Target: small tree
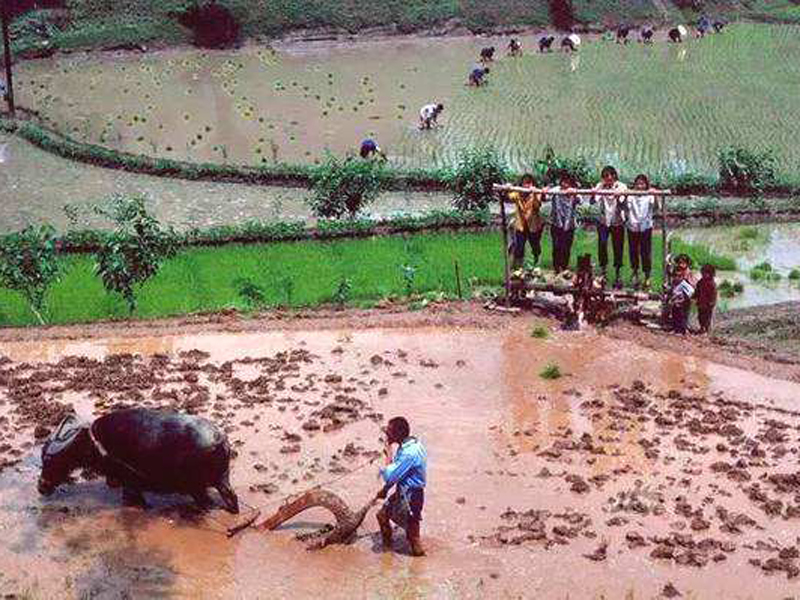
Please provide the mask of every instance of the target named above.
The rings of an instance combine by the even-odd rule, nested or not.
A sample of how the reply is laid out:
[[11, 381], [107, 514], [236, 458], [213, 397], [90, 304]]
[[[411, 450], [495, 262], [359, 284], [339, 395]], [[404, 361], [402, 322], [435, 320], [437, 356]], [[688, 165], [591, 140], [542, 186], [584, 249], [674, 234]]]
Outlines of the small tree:
[[777, 160], [772, 150], [754, 151], [736, 146], [723, 149], [719, 155], [719, 167], [720, 181], [723, 188], [741, 192], [757, 192], [770, 185], [774, 184], [777, 178], [776, 171]]
[[156, 274], [159, 270], [164, 260], [175, 255], [177, 248], [177, 237], [171, 229], [163, 228], [156, 218], [147, 213], [143, 198], [139, 197], [129, 198], [115, 197], [109, 210], [100, 209], [97, 211], [111, 219], [116, 225], [115, 229], [102, 243], [95, 254], [96, 271], [100, 276], [107, 291], [121, 294], [127, 303], [131, 314], [136, 308], [135, 286], [142, 283]]
[[494, 149], [489, 147], [474, 149], [467, 149], [460, 152], [455, 173], [452, 178], [451, 187], [455, 195], [453, 204], [456, 209], [462, 211], [472, 211], [484, 209], [492, 200], [494, 194], [493, 184], [505, 183], [509, 179], [510, 173], [506, 165]]
[[0, 240], [0, 286], [15, 290], [24, 296], [30, 308], [42, 325], [46, 322], [43, 316], [47, 289], [59, 278], [59, 268], [54, 228], [47, 226], [28, 226], [22, 231], [4, 236]]
[[341, 160], [329, 154], [322, 165], [315, 172], [312, 182], [312, 195], [309, 201], [312, 211], [317, 217], [330, 218], [340, 218], [346, 215], [352, 219], [365, 207], [374, 201], [380, 194], [384, 178], [384, 165], [376, 160], [360, 160], [349, 157]]

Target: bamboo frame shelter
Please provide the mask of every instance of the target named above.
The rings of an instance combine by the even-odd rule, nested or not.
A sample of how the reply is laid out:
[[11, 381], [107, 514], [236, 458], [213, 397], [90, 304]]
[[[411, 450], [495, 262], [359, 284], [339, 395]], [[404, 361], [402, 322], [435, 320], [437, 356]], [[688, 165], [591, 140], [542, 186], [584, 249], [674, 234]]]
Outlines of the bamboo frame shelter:
[[[629, 190], [622, 191], [614, 190], [576, 188], [568, 191], [558, 193], [579, 196], [644, 196], [649, 195], [661, 198], [661, 229], [663, 238], [662, 251], [662, 266], [665, 284], [668, 279], [668, 246], [667, 199], [673, 195], [671, 190], [667, 189]], [[493, 184], [493, 190], [499, 196], [504, 262], [504, 274], [505, 306], [509, 307], [510, 299], [511, 277], [508, 250], [508, 238], [507, 217], [503, 195], [509, 192], [515, 191], [525, 193], [551, 193], [547, 188], [523, 187], [508, 184]], [[645, 295], [637, 294], [629, 294], [609, 291], [604, 293], [620, 297], [629, 296], [633, 298]], [[661, 295], [662, 304], [667, 303], [667, 292], [666, 286]]]

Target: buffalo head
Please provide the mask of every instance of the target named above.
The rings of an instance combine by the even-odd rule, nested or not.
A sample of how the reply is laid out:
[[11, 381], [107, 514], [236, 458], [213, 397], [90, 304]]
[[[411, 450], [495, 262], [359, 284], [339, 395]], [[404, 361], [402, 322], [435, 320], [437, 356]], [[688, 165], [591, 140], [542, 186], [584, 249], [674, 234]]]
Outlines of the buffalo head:
[[69, 414], [64, 418], [45, 443], [42, 449], [42, 470], [38, 482], [38, 491], [44, 495], [49, 495], [61, 484], [67, 481], [71, 472], [82, 465], [87, 453], [87, 448], [90, 441], [88, 434], [88, 426], [80, 422], [74, 414]]

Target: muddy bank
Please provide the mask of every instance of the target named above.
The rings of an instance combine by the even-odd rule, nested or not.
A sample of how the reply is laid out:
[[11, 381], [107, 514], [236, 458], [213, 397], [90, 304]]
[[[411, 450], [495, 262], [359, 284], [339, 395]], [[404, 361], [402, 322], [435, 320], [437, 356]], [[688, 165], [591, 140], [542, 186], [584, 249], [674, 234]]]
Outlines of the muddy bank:
[[[455, 313], [438, 317], [450, 327], [409, 327], [419, 315], [389, 316], [384, 322], [398, 326], [369, 328], [367, 316], [296, 322], [282, 331], [266, 322], [248, 332], [230, 333], [161, 324], [137, 331], [97, 329], [92, 337], [1, 340], [0, 415], [5, 421], [0, 479], [0, 554], [4, 591], [52, 597], [114, 596], [126, 591], [135, 596], [254, 597], [268, 586], [271, 596], [488, 598], [492, 597], [655, 597], [668, 589], [696, 598], [782, 598], [798, 571], [798, 548], [791, 523], [799, 517], [794, 446], [800, 426], [794, 403], [800, 388], [675, 352], [652, 351], [590, 332], [570, 334], [551, 329], [548, 341], [529, 337], [531, 327], [548, 323], [527, 317], [513, 319]], [[379, 447], [377, 426], [390, 415], [406, 413], [431, 454], [430, 483], [422, 535], [431, 555], [422, 561], [409, 558], [400, 539], [395, 554], [379, 554], [376, 529], [370, 516], [354, 544], [309, 554], [296, 538], [329, 521], [327, 514], [305, 513], [273, 534], [246, 532], [231, 542], [215, 531], [224, 515], [197, 516], [186, 498], [147, 496], [153, 507], [147, 512], [121, 508], [119, 494], [96, 479], [82, 477], [44, 501], [35, 492], [37, 440], [57, 418], [51, 407], [72, 405], [85, 417], [128, 404], [168, 406], [203, 414], [226, 428], [237, 451], [232, 479], [244, 503], [261, 506], [279, 503], [284, 496], [353, 473], [330, 485], [353, 505], [361, 505], [377, 487], [373, 466], [367, 466]], [[548, 362], [560, 365], [564, 377], [547, 382], [537, 375]]]

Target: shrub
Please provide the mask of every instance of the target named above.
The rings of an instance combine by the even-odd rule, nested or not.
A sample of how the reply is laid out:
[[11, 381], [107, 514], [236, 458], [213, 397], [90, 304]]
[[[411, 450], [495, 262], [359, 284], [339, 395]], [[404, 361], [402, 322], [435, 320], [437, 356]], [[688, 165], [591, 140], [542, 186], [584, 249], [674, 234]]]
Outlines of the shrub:
[[721, 296], [725, 298], [732, 298], [740, 294], [744, 291], [744, 285], [740, 282], [732, 282], [729, 280], [723, 280], [720, 284], [718, 289]]
[[112, 200], [110, 209], [97, 211], [111, 219], [116, 225], [116, 229], [102, 241], [95, 254], [96, 271], [100, 276], [107, 291], [121, 294], [127, 303], [130, 313], [134, 312], [136, 305], [135, 285], [139, 285], [157, 273], [165, 259], [174, 255], [177, 249], [177, 237], [171, 229], [164, 229], [155, 218], [147, 212], [143, 198], [139, 197], [128, 198], [117, 197]]
[[42, 325], [45, 321], [43, 315], [47, 288], [59, 278], [59, 269], [56, 244], [53, 227], [48, 226], [29, 226], [19, 232], [0, 237], [0, 286], [17, 291], [23, 295], [32, 311]]
[[312, 178], [312, 195], [308, 203], [316, 217], [329, 218], [339, 218], [346, 216], [352, 219], [364, 208], [371, 203], [379, 196], [385, 176], [383, 163], [372, 160], [360, 160], [349, 157], [341, 160], [329, 154], [323, 164], [317, 169]]
[[776, 180], [776, 168], [777, 160], [772, 150], [755, 151], [740, 147], [734, 146], [721, 151], [719, 155], [719, 166], [720, 186], [725, 189], [751, 193], [759, 191], [774, 184]]
[[790, 271], [790, 272], [788, 276], [788, 279], [793, 280], [793, 281], [800, 280], [800, 270], [799, 268], [795, 268]]
[[594, 173], [587, 160], [583, 157], [571, 158], [557, 155], [551, 146], [546, 146], [543, 153], [542, 158], [538, 159], [534, 164], [534, 172], [538, 181], [542, 182], [547, 185], [558, 185], [561, 174], [568, 173], [574, 177], [581, 186], [588, 187], [594, 185]]
[[341, 307], [343, 307], [350, 301], [352, 293], [352, 282], [350, 278], [343, 277], [339, 282], [333, 296], [333, 302]]
[[552, 380], [559, 379], [562, 375], [560, 368], [557, 364], [549, 363], [538, 375], [543, 379]]
[[492, 202], [494, 195], [493, 185], [503, 183], [510, 179], [510, 171], [497, 152], [490, 147], [465, 149], [459, 152], [456, 168], [451, 180], [451, 188], [455, 196], [453, 202], [454, 207], [461, 211], [470, 211], [483, 210]]
[[772, 265], [768, 262], [763, 262], [753, 267], [750, 271], [749, 275], [752, 280], [756, 281], [775, 282], [781, 280], [781, 275], [773, 270]]
[[205, 4], [196, 4], [180, 15], [178, 19], [181, 24], [193, 30], [195, 46], [214, 48], [220, 48], [234, 45], [238, 39], [240, 26], [229, 9], [219, 4], [215, 0], [211, 0]]
[[547, 328], [543, 326], [537, 326], [532, 329], [530, 334], [532, 338], [541, 339], [545, 339], [549, 337], [549, 332]]

